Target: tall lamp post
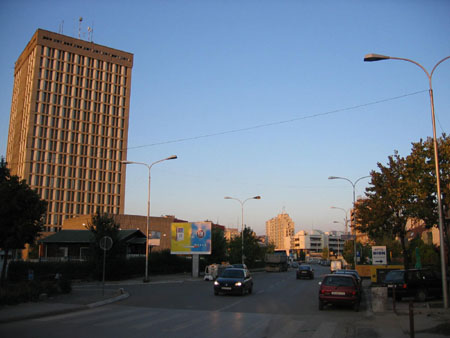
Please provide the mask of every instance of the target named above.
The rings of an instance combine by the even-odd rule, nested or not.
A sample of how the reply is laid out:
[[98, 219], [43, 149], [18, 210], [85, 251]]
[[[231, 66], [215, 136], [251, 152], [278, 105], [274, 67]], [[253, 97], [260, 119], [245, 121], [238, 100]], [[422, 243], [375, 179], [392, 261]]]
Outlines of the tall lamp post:
[[442, 278], [443, 295], [444, 303], [444, 308], [448, 308], [448, 296], [446, 272], [444, 242], [444, 232], [442, 208], [440, 181], [440, 175], [438, 157], [438, 153], [435, 118], [434, 103], [432, 84], [432, 77], [434, 72], [439, 65], [450, 58], [450, 55], [444, 58], [435, 65], [430, 73], [419, 63], [410, 59], [397, 57], [388, 56], [377, 54], [367, 54], [364, 58], [364, 62], [371, 62], [391, 59], [396, 60], [406, 61], [414, 64], [421, 68], [425, 73], [429, 82], [429, 92], [431, 109], [431, 113], [433, 133], [434, 156], [436, 177], [437, 197], [439, 221], [440, 243], [441, 272]]
[[[338, 253], [337, 258], [339, 258], [340, 248], [341, 235], [340, 237], [339, 235], [337, 236], [338, 240]], [[334, 224], [343, 224], [342, 222], [338, 221], [333, 221]], [[346, 222], [345, 224], [345, 228], [347, 226]]]
[[242, 252], [241, 256], [242, 264], [244, 264], [244, 205], [248, 200], [255, 199], [261, 199], [261, 196], [256, 196], [245, 199], [247, 200], [242, 201], [239, 199], [227, 196], [223, 198], [226, 199], [230, 199], [238, 201], [241, 205], [241, 221], [242, 247]]
[[[331, 180], [338, 179], [340, 179], [348, 181], [352, 186], [353, 190], [353, 212], [354, 212], [356, 200], [355, 191], [356, 184], [362, 179], [370, 177], [371, 176], [364, 176], [359, 178], [354, 182], [353, 182], [347, 178], [334, 176], [331, 176], [327, 178]], [[354, 236], [355, 234], [354, 243], [354, 266], [356, 270], [356, 231], [355, 224], [353, 224], [354, 228]]]
[[151, 175], [151, 170], [152, 166], [163, 161], [177, 159], [177, 155], [174, 155], [149, 164], [141, 162], [127, 161], [121, 161], [121, 163], [126, 165], [129, 164], [145, 165], [148, 169], [148, 196], [147, 209], [146, 232], [146, 248], [145, 269], [145, 273], [144, 282], [149, 282], [148, 273], [149, 246], [149, 241], [148, 243], [149, 235], [150, 213], [150, 197]]
[[348, 232], [348, 216], [347, 218], [348, 211], [344, 209], [339, 207], [332, 206], [329, 208], [334, 209], [342, 210], [345, 214], [345, 219], [344, 217], [345, 223], [345, 233], [347, 236]]

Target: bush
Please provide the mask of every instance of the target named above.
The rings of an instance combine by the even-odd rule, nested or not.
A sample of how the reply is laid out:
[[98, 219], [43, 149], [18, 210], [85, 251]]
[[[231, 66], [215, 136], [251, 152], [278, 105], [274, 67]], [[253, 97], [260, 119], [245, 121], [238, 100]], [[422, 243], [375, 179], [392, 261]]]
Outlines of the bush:
[[16, 283], [10, 283], [6, 286], [0, 289], [0, 305], [10, 305], [33, 301], [38, 301], [40, 295], [46, 293], [49, 297], [65, 291], [70, 292], [71, 288], [70, 281], [65, 282], [64, 286], [61, 285], [62, 280], [54, 280], [52, 281], [24, 281]]

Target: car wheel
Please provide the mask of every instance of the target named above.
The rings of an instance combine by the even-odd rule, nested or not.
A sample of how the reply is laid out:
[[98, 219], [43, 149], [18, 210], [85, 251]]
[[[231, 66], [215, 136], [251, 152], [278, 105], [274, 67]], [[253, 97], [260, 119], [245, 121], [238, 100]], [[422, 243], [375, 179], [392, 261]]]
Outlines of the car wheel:
[[299, 278], [298, 274], [296, 277], [297, 281]]
[[354, 302], [353, 308], [355, 312], [358, 312], [360, 308], [360, 302], [356, 302], [355, 304]]
[[314, 279], [314, 275], [311, 275], [310, 279]]
[[252, 294], [252, 287], [250, 287], [248, 291], [249, 294]]
[[322, 311], [324, 307], [324, 305], [323, 301], [319, 300], [319, 310]]
[[241, 290], [240, 295], [243, 296], [245, 295], [245, 290], [244, 286]]
[[218, 291], [214, 291], [214, 295], [217, 296], [219, 294]]
[[417, 291], [416, 298], [418, 301], [422, 302], [426, 301], [427, 297], [427, 291], [425, 289], [421, 289]]

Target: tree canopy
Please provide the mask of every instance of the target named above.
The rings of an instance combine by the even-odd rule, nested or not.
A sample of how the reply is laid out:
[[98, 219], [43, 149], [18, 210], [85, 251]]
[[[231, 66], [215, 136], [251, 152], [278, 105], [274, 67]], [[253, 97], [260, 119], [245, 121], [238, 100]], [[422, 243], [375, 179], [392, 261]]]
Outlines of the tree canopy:
[[[371, 171], [371, 180], [370, 185], [366, 190], [366, 198], [359, 200], [355, 207], [355, 213], [357, 224], [357, 230], [367, 234], [373, 240], [377, 242], [387, 238], [398, 238], [401, 242], [405, 267], [408, 268], [411, 261], [409, 251], [406, 247], [407, 220], [421, 220], [427, 229], [434, 226], [438, 223], [438, 215], [433, 140], [429, 138], [412, 144], [411, 154], [406, 157], [401, 157], [396, 151], [394, 155], [388, 157], [388, 161], [385, 165], [378, 163], [378, 170]], [[444, 134], [439, 140], [439, 159], [441, 179], [441, 184], [443, 195], [443, 204], [446, 210], [450, 210], [450, 139]], [[444, 232], [448, 244], [448, 233], [446, 228]]]
[[9, 252], [14, 249], [23, 249], [25, 244], [33, 244], [42, 229], [47, 207], [47, 202], [41, 199], [37, 192], [31, 189], [24, 180], [20, 180], [18, 176], [9, 174], [11, 173], [3, 157], [0, 162], [0, 246], [5, 252], [3, 268], [1, 277], [3, 282]]

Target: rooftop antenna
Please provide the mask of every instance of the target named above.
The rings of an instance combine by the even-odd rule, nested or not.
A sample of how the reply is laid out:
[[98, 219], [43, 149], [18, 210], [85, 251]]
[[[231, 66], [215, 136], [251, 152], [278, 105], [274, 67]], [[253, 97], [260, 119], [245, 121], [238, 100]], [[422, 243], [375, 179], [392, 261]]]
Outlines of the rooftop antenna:
[[64, 25], [64, 21], [63, 19], [61, 23], [60, 23], [58, 32], [59, 34], [63, 34]]
[[91, 42], [92, 42], [93, 38], [93, 28], [89, 26], [88, 27], [88, 41]]
[[81, 16], [79, 19], [78, 34], [78, 39], [82, 38], [81, 37], [81, 24], [83, 20], [83, 19]]

